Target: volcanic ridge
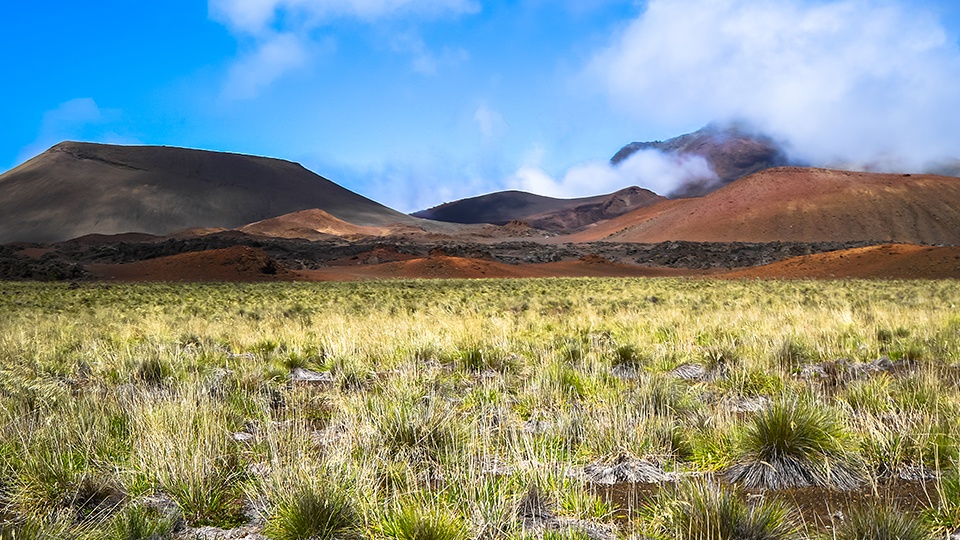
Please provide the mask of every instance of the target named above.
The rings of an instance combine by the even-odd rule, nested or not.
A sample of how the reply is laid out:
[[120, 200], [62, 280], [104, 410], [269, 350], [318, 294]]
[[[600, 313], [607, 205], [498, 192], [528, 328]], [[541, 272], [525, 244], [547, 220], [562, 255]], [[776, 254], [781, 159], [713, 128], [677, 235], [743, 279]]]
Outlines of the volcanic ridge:
[[634, 185], [607, 195], [576, 199], [558, 199], [517, 191], [493, 193], [447, 203], [408, 216], [346, 189], [294, 163], [277, 159], [178, 148], [63, 142], [0, 177], [0, 279], [36, 279], [164, 281], [243, 281], [444, 278], [508, 278], [565, 276], [707, 276], [738, 278], [831, 278], [928, 279], [960, 278], [960, 178], [923, 174], [882, 174], [793, 166], [774, 140], [736, 128], [708, 128], [664, 142], [627, 144], [612, 160], [618, 164], [640, 150], [702, 156], [717, 174], [713, 182], [682, 186], [670, 199]]

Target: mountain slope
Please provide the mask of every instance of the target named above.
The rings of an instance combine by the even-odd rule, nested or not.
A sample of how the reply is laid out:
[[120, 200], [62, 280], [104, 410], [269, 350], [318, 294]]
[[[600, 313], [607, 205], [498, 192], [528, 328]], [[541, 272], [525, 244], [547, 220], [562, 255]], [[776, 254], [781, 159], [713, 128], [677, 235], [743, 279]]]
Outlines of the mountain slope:
[[921, 279], [960, 279], [960, 248], [954, 246], [936, 247], [901, 244], [886, 244], [859, 248], [828, 252], [791, 258], [770, 264], [728, 273], [724, 277], [737, 278], [815, 279], [836, 278]]
[[737, 181], [701, 198], [668, 201], [618, 217], [574, 236], [571, 241], [606, 240], [636, 242], [655, 242], [679, 240], [710, 242], [761, 242], [878, 241], [923, 244], [960, 244], [960, 179], [940, 176], [864, 173], [793, 167], [782, 167], [763, 171]]
[[629, 187], [611, 194], [584, 198], [568, 199], [553, 198], [520, 191], [503, 191], [446, 203], [430, 209], [414, 213], [416, 217], [441, 221], [466, 224], [487, 223], [502, 225], [512, 221], [525, 221], [532, 227], [551, 231], [574, 230], [599, 221], [615, 217], [635, 209], [654, 204], [664, 199], [651, 191], [636, 187]]
[[93, 233], [109, 234], [133, 231], [160, 234], [196, 227], [236, 227], [287, 213], [318, 207], [337, 218], [356, 224], [372, 226], [419, 221], [350, 191], [294, 163], [277, 159], [170, 147], [104, 145], [88, 143], [64, 142], [0, 176], [0, 242], [21, 241], [51, 242]]
[[668, 195], [672, 198], [702, 196], [735, 180], [765, 169], [789, 164], [788, 158], [784, 150], [770, 137], [754, 133], [738, 125], [723, 126], [711, 124], [695, 132], [664, 141], [644, 142], [633, 142], [620, 149], [611, 159], [611, 163], [615, 165], [625, 160], [638, 151], [647, 150], [654, 150], [678, 157], [693, 156], [702, 156], [716, 174], [718, 178], [707, 181], [696, 181], [680, 186]]

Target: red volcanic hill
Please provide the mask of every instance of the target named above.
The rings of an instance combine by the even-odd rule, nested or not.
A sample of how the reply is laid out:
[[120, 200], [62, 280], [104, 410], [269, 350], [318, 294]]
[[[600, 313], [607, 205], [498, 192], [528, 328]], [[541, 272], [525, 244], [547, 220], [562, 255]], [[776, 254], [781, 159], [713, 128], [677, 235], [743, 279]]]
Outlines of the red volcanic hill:
[[869, 241], [926, 244], [960, 244], [960, 179], [940, 176], [863, 173], [808, 168], [785, 167], [766, 170], [741, 179], [701, 198], [667, 201], [620, 216], [570, 237], [570, 241], [656, 242], [678, 240], [706, 242], [772, 242]]
[[333, 236], [341, 236], [360, 235], [377, 236], [384, 232], [386, 228], [356, 225], [335, 217], [329, 213], [319, 209], [310, 209], [271, 218], [239, 227], [237, 230], [250, 234], [280, 238], [301, 238], [311, 240], [324, 239]]
[[188, 228], [232, 228], [284, 214], [312, 208], [322, 209], [336, 218], [361, 226], [377, 226], [395, 223], [413, 223], [417, 220], [350, 191], [292, 162], [262, 157], [168, 147], [106, 145], [65, 141], [0, 177], [0, 243], [15, 241], [54, 242], [92, 233], [111, 234], [135, 231], [161, 235]]
[[446, 203], [429, 209], [414, 213], [416, 217], [453, 223], [470, 224], [485, 223], [503, 225], [512, 221], [522, 221], [537, 229], [556, 231], [568, 231], [577, 229], [596, 222], [612, 218], [633, 210], [654, 204], [665, 199], [648, 190], [637, 187], [629, 187], [610, 194], [584, 198], [566, 199], [553, 198], [520, 191], [503, 191]]
[[771, 264], [728, 273], [723, 277], [738, 278], [778, 278], [796, 279], [800, 278], [819, 279], [847, 278], [912, 279], [960, 279], [960, 248], [952, 246], [938, 247], [898, 244], [887, 244], [791, 258]]

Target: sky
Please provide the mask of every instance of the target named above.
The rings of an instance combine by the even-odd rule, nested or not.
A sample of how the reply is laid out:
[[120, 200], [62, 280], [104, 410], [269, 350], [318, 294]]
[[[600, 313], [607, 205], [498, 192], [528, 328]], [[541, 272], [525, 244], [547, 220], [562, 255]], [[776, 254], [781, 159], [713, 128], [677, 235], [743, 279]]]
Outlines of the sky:
[[664, 140], [715, 122], [740, 122], [777, 139], [796, 158], [813, 164], [858, 169], [916, 172], [960, 156], [960, 6], [956, 0], [301, 0], [98, 0], [94, 2], [6, 2], [0, 22], [0, 121], [0, 169], [13, 168], [62, 140], [178, 146], [270, 156], [298, 162], [328, 179], [407, 213], [456, 199], [510, 188], [563, 197], [595, 195], [635, 184], [663, 193], [690, 175], [703, 175], [706, 163], [643, 152], [615, 168], [608, 158], [630, 141]]

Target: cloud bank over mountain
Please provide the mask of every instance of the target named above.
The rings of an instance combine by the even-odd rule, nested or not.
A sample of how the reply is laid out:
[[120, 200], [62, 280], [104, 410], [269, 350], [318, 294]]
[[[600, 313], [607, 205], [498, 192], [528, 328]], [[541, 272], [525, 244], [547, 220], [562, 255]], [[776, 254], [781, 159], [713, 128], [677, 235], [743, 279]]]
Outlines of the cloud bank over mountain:
[[600, 83], [614, 107], [642, 122], [682, 126], [713, 121], [742, 120], [789, 143], [792, 156], [818, 164], [830, 164], [881, 170], [917, 170], [958, 152], [960, 137], [952, 111], [960, 110], [960, 96], [955, 83], [960, 77], [960, 50], [933, 12], [906, 1], [862, 0], [820, 1], [787, 0], [775, 2], [748, 0], [649, 0], [646, 9], [619, 33], [590, 63], [586, 74]]

